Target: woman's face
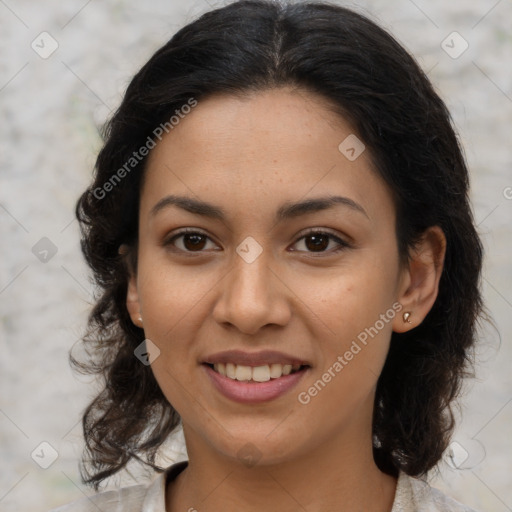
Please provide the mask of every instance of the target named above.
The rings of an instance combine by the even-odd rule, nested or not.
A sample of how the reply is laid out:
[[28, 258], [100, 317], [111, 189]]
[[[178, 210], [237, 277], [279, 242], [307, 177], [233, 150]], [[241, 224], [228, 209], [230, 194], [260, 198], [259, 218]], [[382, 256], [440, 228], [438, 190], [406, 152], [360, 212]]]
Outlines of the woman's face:
[[[288, 460], [317, 448], [319, 443], [370, 438], [375, 386], [386, 357], [393, 326], [403, 318], [397, 301], [406, 283], [399, 265], [395, 227], [395, 211], [390, 192], [380, 177], [372, 170], [368, 154], [347, 123], [329, 111], [316, 95], [284, 88], [257, 93], [245, 99], [219, 95], [199, 102], [150, 152], [141, 196], [137, 276], [130, 281], [127, 304], [135, 324], [140, 311], [155, 376], [165, 396], [182, 417], [190, 457], [195, 449], [209, 449], [213, 453], [270, 464]], [[215, 216], [204, 206], [193, 212], [172, 203], [170, 195], [213, 206]], [[330, 197], [342, 198], [328, 203], [315, 203]], [[286, 375], [290, 365], [301, 370]], [[310, 207], [292, 206], [311, 201]], [[186, 228], [195, 234], [177, 234]]]

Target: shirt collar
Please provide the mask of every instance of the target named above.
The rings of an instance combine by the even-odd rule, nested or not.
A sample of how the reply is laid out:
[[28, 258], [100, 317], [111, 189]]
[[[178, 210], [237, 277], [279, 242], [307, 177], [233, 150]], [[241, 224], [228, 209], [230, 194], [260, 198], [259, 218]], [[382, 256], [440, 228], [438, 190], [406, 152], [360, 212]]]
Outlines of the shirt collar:
[[149, 487], [142, 505], [142, 509], [141, 512], [165, 512], [165, 497], [166, 487], [168, 482], [175, 479], [188, 465], [188, 461], [186, 460], [174, 464], [169, 467], [152, 482]]

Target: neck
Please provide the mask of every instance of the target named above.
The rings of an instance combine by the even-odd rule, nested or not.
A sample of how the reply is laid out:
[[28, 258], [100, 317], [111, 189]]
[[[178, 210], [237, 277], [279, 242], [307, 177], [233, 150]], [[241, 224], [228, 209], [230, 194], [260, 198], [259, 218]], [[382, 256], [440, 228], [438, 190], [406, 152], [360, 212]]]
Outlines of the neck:
[[347, 436], [334, 438], [333, 442], [319, 442], [314, 449], [291, 460], [277, 464], [246, 466], [239, 461], [223, 456], [193, 436], [188, 436], [187, 445], [189, 465], [175, 480], [168, 485], [166, 503], [167, 512], [195, 510], [203, 512], [223, 511], [228, 512], [243, 510], [248, 512], [264, 510], [270, 508], [284, 512], [303, 510], [316, 512], [364, 510], [368, 512], [391, 512], [396, 488], [396, 479], [380, 471], [373, 460], [371, 433], [370, 438]]

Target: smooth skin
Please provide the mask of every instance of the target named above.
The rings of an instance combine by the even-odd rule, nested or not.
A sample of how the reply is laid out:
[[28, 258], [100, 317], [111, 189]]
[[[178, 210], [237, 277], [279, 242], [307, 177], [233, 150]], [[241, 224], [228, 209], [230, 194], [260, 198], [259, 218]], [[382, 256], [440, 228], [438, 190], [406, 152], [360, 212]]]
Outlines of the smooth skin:
[[[201, 101], [150, 153], [140, 196], [138, 264], [128, 283], [127, 306], [133, 321], [160, 350], [151, 367], [164, 394], [182, 418], [190, 465], [166, 488], [166, 511], [297, 511], [320, 512], [339, 511], [390, 512], [395, 494], [396, 479], [380, 471], [373, 460], [371, 426], [376, 383], [387, 356], [391, 334], [412, 329], [422, 322], [436, 299], [445, 253], [445, 238], [438, 226], [429, 229], [405, 266], [401, 266], [397, 248], [395, 208], [387, 185], [373, 169], [368, 149], [352, 162], [337, 147], [353, 130], [320, 96], [302, 89], [283, 87], [240, 97], [216, 95]], [[228, 400], [213, 387], [201, 364], [207, 355], [230, 349], [249, 351], [276, 350], [310, 361], [311, 367], [294, 389], [270, 402], [248, 405]], [[370, 327], [397, 302], [404, 307], [306, 406], [298, 401], [298, 393], [308, 390], [366, 328]], [[281, 205], [331, 195], [347, 197], [362, 209], [342, 204], [277, 222], [274, 215]], [[225, 210], [225, 220], [204, 217], [171, 205], [151, 213], [156, 204], [171, 193], [211, 203]], [[249, 264], [235, 250], [250, 235], [263, 251]], [[254, 451], [256, 464], [250, 467], [237, 455], [243, 446]], [[182, 228], [190, 228], [206, 237], [172, 239]], [[311, 238], [310, 230], [328, 232], [335, 237]], [[403, 322], [404, 311], [411, 312], [410, 323]]]

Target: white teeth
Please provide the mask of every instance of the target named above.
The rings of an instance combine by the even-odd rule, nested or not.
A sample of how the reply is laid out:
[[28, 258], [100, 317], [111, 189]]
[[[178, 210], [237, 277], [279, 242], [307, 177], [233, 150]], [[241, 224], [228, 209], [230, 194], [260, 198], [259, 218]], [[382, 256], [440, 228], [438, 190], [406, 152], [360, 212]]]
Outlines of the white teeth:
[[252, 370], [252, 380], [259, 382], [265, 382], [270, 380], [270, 370], [268, 365], [263, 365], [265, 366], [254, 367]]
[[279, 364], [273, 364], [271, 365], [270, 366], [270, 377], [273, 378], [277, 378], [281, 377], [282, 373], [283, 366]]
[[236, 380], [241, 381], [246, 381], [251, 380], [252, 375], [252, 371], [251, 367], [247, 366], [240, 365], [236, 365], [236, 373], [235, 371]]
[[242, 365], [238, 365], [231, 363], [217, 363], [212, 366], [214, 366], [214, 370], [222, 375], [234, 380], [245, 381], [267, 382], [271, 379], [276, 379], [288, 375], [293, 371], [299, 370], [301, 366], [300, 364], [293, 365], [289, 364], [285, 365], [278, 364], [264, 365], [254, 367]]
[[[226, 366], [226, 376], [232, 379], [236, 379], [236, 367], [235, 365], [231, 363], [227, 363]], [[214, 365], [214, 370], [215, 369], [218, 370], [215, 367], [217, 365]]]

